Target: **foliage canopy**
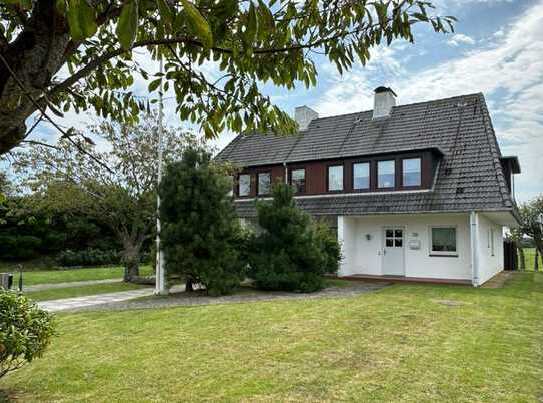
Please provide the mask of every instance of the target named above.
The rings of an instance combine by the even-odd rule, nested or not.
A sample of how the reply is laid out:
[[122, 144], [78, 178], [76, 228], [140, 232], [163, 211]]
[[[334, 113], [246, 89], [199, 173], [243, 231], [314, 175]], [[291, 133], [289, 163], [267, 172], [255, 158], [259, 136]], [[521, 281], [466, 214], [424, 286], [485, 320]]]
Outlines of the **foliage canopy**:
[[[177, 111], [181, 120], [200, 124], [206, 135], [211, 138], [224, 130], [292, 133], [296, 124], [260, 91], [267, 82], [289, 90], [301, 83], [308, 87], [316, 84], [318, 55], [323, 54], [342, 73], [358, 62], [367, 63], [372, 47], [398, 40], [414, 41], [412, 26], [418, 23], [430, 26], [435, 32], [447, 32], [453, 29], [454, 17], [431, 16], [432, 1], [418, 0], [243, 0], [5, 0], [0, 2], [0, 136], [0, 154], [7, 152], [27, 137], [26, 121], [35, 112], [38, 119], [53, 121], [48, 111], [58, 116], [71, 109], [77, 111], [93, 108], [99, 116], [134, 122], [148, 103], [131, 93], [131, 87], [139, 76], [149, 82], [149, 90], [156, 91], [162, 83], [165, 91], [172, 89], [177, 102]], [[153, 59], [164, 60], [164, 74], [150, 71], [134, 57], [134, 49], [145, 49]], [[71, 139], [75, 133], [57, 126], [63, 137]]]

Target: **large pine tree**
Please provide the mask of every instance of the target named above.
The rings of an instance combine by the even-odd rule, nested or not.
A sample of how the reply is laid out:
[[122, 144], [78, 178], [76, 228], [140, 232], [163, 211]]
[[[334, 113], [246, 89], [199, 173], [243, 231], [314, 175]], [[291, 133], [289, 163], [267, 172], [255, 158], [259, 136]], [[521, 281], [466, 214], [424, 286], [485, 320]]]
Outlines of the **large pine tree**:
[[160, 215], [163, 225], [161, 233], [168, 277], [181, 276], [185, 278], [187, 283], [187, 290], [191, 290], [192, 284], [197, 283], [204, 285], [209, 294], [216, 295], [230, 292], [244, 279], [245, 268], [241, 261], [236, 245], [240, 229], [229, 194], [231, 183], [220, 168], [212, 162], [210, 154], [203, 149], [189, 148], [183, 154], [182, 160], [168, 166], [160, 187], [161, 201]]

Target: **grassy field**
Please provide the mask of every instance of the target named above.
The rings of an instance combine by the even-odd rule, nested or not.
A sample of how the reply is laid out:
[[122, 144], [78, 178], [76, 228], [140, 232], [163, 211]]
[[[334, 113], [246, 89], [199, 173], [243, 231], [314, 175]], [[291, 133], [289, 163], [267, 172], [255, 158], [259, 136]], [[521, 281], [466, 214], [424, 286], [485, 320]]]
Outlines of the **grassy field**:
[[[61, 269], [49, 271], [43, 271], [23, 272], [23, 286], [27, 286], [41, 284], [55, 284], [67, 282], [98, 280], [117, 278], [122, 278], [123, 274], [123, 267], [102, 267], [100, 268]], [[149, 266], [142, 266], [140, 269], [140, 275], [146, 276], [152, 274], [152, 268]], [[14, 272], [14, 282], [16, 286], [18, 283], [19, 274]]]
[[44, 357], [0, 381], [0, 388], [21, 401], [269, 401], [434, 401], [541, 402], [543, 393], [543, 273], [515, 273], [504, 289], [476, 289], [460, 286], [414, 285], [395, 285], [376, 292], [350, 298], [296, 300], [120, 312], [103, 312], [57, 315], [59, 334]]
[[40, 301], [79, 297], [84, 296], [126, 291], [142, 288], [145, 286], [135, 284], [119, 283], [114, 283], [110, 284], [101, 284], [76, 287], [71, 287], [38, 291], [25, 293], [26, 296], [36, 301]]
[[[524, 248], [525, 259], [526, 269], [528, 271], [532, 271], [534, 270], [535, 258], [535, 248]], [[543, 272], [543, 263], [541, 259], [541, 256], [539, 256], [539, 270]], [[520, 270], [520, 266], [519, 264], [519, 268]]]

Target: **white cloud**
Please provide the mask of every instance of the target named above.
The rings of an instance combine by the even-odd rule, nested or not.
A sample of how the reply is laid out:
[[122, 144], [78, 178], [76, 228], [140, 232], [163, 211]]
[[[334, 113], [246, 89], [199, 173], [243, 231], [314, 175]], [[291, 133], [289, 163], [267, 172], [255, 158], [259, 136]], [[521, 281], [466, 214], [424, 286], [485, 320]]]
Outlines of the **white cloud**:
[[467, 35], [463, 34], [456, 34], [451, 37], [451, 39], [447, 41], [447, 45], [448, 44], [452, 46], [459, 46], [463, 44], [468, 45], [474, 45], [476, 42], [473, 38]]
[[400, 66], [390, 82], [378, 82], [375, 78], [376, 68], [370, 69], [357, 68], [335, 81], [333, 86], [326, 92], [315, 108], [324, 115], [344, 113], [358, 110], [371, 109], [372, 89], [377, 85], [384, 84], [392, 86], [399, 95], [399, 103], [409, 103], [475, 92], [483, 92], [487, 98], [496, 129], [504, 154], [518, 154], [524, 173], [517, 178], [518, 199], [525, 200], [543, 191], [543, 106], [543, 20], [543, 1], [540, 1], [504, 30], [504, 36], [498, 36], [490, 46], [475, 48], [465, 55], [416, 72], [404, 72]]

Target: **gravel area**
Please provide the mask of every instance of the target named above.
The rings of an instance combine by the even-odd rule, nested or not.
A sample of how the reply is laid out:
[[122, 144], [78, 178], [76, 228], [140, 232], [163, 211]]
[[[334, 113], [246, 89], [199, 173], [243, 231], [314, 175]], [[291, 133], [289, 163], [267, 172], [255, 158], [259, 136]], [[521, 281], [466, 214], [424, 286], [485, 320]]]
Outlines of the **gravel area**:
[[303, 293], [271, 292], [261, 291], [249, 288], [243, 288], [238, 294], [216, 297], [209, 297], [202, 292], [196, 291], [194, 293], [174, 292], [167, 296], [153, 296], [119, 302], [115, 302], [72, 309], [69, 311], [114, 311], [147, 309], [166, 308], [180, 306], [193, 306], [250, 302], [280, 300], [311, 299], [319, 298], [352, 297], [381, 289], [389, 285], [388, 283], [375, 283], [358, 281], [353, 283], [352, 286], [342, 287], [330, 287], [318, 292], [305, 294]]

